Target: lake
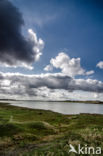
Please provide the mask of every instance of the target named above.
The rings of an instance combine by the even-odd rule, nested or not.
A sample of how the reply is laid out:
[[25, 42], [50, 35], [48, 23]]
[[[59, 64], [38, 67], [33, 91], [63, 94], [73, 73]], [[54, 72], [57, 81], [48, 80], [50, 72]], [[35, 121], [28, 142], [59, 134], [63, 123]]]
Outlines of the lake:
[[50, 111], [58, 112], [64, 114], [74, 114], [85, 113], [89, 113], [93, 114], [94, 113], [99, 114], [103, 114], [103, 104], [93, 104], [81, 103], [77, 103], [61, 102], [47, 102], [31, 101], [7, 101], [11, 103], [11, 105], [17, 106], [30, 108], [37, 109], [52, 110]]

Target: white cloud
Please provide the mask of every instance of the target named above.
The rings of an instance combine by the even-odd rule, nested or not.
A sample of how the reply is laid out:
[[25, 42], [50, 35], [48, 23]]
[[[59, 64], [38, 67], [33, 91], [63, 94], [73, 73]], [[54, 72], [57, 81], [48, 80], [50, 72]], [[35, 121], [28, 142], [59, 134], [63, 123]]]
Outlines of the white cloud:
[[65, 74], [66, 75], [73, 77], [77, 75], [89, 75], [94, 73], [94, 72], [93, 70], [89, 71], [84, 71], [86, 70], [82, 68], [80, 63], [81, 59], [79, 58], [70, 58], [66, 53], [62, 52], [57, 55], [59, 56], [55, 56], [57, 57], [51, 59], [50, 61], [50, 65], [48, 65], [43, 69], [50, 72], [53, 67], [59, 69], [61, 69], [61, 72]]
[[53, 66], [49, 65], [48, 65], [43, 69], [46, 71], [52, 71], [53, 70]]
[[0, 66], [3, 67], [12, 68], [10, 67], [16, 68], [20, 67], [21, 68], [25, 68], [29, 70], [31, 70], [35, 68], [31, 65], [33, 64], [28, 63], [30, 64], [24, 62], [18, 61], [17, 60], [15, 65], [13, 64], [12, 66], [4, 62], [5, 63], [0, 63]]
[[95, 65], [101, 69], [103, 69], [103, 61], [101, 61], [97, 63], [99, 64]]
[[99, 98], [99, 93], [94, 93], [94, 98], [97, 99]]
[[37, 61], [38, 61], [41, 55], [42, 55], [42, 51], [44, 47], [44, 42], [41, 38], [37, 39], [37, 35], [36, 34], [32, 29], [28, 29], [28, 33], [30, 34], [30, 39], [34, 44], [33, 50], [35, 55], [34, 60]]
[[89, 75], [94, 74], [94, 71], [92, 70], [88, 71], [84, 74], [86, 75]]

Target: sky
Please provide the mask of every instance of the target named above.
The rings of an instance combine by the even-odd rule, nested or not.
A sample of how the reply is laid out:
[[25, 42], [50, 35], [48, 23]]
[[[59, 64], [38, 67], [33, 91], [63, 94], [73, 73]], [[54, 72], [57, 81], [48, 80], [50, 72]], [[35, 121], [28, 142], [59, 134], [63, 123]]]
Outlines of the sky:
[[103, 0], [35, 0], [0, 0], [0, 98], [28, 99], [39, 100], [103, 100]]

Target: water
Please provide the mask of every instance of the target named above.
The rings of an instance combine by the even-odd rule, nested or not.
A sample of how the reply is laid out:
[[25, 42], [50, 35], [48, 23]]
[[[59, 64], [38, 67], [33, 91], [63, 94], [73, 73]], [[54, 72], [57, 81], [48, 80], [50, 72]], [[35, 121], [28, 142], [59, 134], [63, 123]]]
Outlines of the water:
[[19, 106], [24, 107], [38, 109], [50, 110], [56, 112], [58, 112], [64, 114], [73, 114], [86, 113], [90, 113], [103, 114], [103, 104], [92, 104], [80, 103], [76, 103], [60, 102], [46, 102], [30, 101], [7, 101], [11, 103], [11, 105]]

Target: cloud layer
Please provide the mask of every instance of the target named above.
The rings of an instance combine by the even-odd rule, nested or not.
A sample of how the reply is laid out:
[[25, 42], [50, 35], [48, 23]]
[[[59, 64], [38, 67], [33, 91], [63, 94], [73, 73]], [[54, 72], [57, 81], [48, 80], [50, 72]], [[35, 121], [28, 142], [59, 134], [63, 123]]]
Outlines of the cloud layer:
[[27, 38], [24, 37], [21, 32], [22, 27], [24, 24], [24, 22], [21, 14], [18, 9], [14, 6], [13, 7], [12, 3], [7, 0], [0, 0], [0, 65], [3, 65], [7, 67], [11, 66], [15, 67], [20, 66], [31, 68], [32, 67], [30, 67], [32, 63], [38, 60], [42, 52], [43, 46], [44, 48], [44, 43], [42, 39], [39, 39], [38, 41], [36, 34], [31, 30], [27, 31], [29, 32], [29, 37]]
[[[37, 97], [37, 96], [48, 97], [48, 95], [51, 91], [51, 93], [55, 92], [55, 96], [62, 92], [62, 93], [65, 98], [65, 91], [69, 93], [70, 92], [78, 91], [82, 91], [98, 93], [103, 93], [103, 82], [96, 80], [90, 79], [84, 80], [86, 79], [75, 79], [73, 78], [60, 73], [50, 74], [32, 75], [26, 75], [18, 73], [0, 73], [0, 95], [7, 95], [7, 97], [10, 96], [17, 95], [21, 97]], [[64, 95], [63, 93], [64, 91]]]
[[94, 73], [94, 72], [93, 70], [89, 71], [84, 71], [86, 70], [82, 68], [80, 62], [81, 59], [79, 58], [70, 58], [66, 53], [62, 52], [57, 55], [59, 56], [55, 56], [57, 57], [51, 59], [50, 61], [50, 65], [48, 65], [43, 69], [46, 71], [52, 71], [53, 69], [53, 67], [59, 69], [61, 69], [61, 72], [69, 76], [72, 76], [73, 77], [77, 75], [89, 75]]

